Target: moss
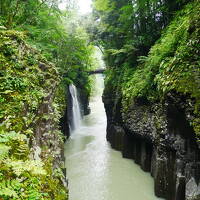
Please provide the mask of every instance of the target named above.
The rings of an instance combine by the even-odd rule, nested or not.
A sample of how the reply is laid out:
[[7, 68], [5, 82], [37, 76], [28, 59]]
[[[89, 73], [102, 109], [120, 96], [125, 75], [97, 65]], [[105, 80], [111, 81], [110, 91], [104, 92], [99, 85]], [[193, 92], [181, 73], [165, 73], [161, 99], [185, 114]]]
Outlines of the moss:
[[[58, 124], [64, 102], [58, 101], [61, 95], [55, 92], [56, 87], [60, 84], [60, 77], [54, 65], [50, 63], [36, 50], [27, 45], [25, 41], [25, 34], [15, 31], [0, 31], [0, 197], [6, 200], [9, 199], [53, 199], [58, 200], [67, 199], [67, 190], [64, 186], [61, 180], [64, 177], [62, 171], [56, 174], [56, 170], [53, 165], [54, 159], [49, 159], [52, 157], [59, 158], [59, 154], [55, 152], [50, 148], [54, 148], [60, 149], [63, 144], [62, 134], [59, 130]], [[39, 160], [32, 158], [35, 153], [34, 145], [40, 146], [42, 151]], [[44, 129], [45, 123], [49, 124], [50, 129]], [[45, 137], [48, 137], [48, 144], [45, 143]], [[54, 140], [54, 144], [49, 143]], [[43, 148], [46, 144], [47, 148]], [[61, 94], [64, 91], [60, 90]], [[44, 117], [46, 121], [44, 123]], [[57, 162], [61, 164], [59, 160]]]

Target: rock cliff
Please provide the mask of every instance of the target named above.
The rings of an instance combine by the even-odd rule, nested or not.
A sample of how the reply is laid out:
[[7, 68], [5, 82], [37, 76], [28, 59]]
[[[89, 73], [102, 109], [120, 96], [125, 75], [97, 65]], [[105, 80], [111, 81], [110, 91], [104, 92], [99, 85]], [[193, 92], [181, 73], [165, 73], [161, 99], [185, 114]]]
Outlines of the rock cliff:
[[[156, 196], [161, 197], [167, 200], [200, 200], [200, 160], [199, 131], [199, 95], [200, 89], [199, 44], [200, 40], [199, 35], [199, 5], [192, 3], [185, 7], [167, 28], [161, 38], [151, 49], [149, 55], [146, 59], [145, 63], [140, 64], [136, 70], [124, 69], [115, 71], [115, 68], [108, 69], [106, 84], [103, 96], [104, 103], [107, 116], [107, 138], [113, 148], [122, 151], [123, 156], [127, 158], [134, 159], [135, 163], [139, 164], [144, 171], [150, 172], [154, 179]], [[170, 41], [171, 34], [173, 35], [174, 41]], [[111, 83], [115, 80], [114, 84]]]
[[[193, 128], [189, 123], [187, 117], [189, 114], [186, 107], [186, 103], [184, 98], [177, 95], [170, 95], [163, 103], [151, 104], [139, 98], [129, 109], [126, 113], [120, 112], [121, 108], [119, 105], [112, 110], [114, 102], [111, 102], [108, 96], [104, 93], [104, 100], [106, 111], [108, 117], [107, 138], [113, 148], [122, 151], [123, 156], [127, 158], [134, 159], [136, 163], [140, 165], [143, 170], [151, 173], [155, 181], [155, 192], [156, 196], [164, 198], [168, 200], [189, 200], [200, 199], [199, 180], [200, 151], [198, 146]], [[116, 112], [119, 118], [120, 114], [123, 122], [116, 118]]]

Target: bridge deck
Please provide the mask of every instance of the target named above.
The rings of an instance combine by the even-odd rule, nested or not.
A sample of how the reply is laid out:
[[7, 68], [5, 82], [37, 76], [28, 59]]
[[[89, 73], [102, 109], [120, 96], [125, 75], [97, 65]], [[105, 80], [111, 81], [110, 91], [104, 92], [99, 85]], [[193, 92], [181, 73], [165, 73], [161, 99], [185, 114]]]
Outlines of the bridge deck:
[[89, 73], [89, 75], [96, 74], [104, 73], [105, 69], [97, 69], [95, 70], [87, 72]]

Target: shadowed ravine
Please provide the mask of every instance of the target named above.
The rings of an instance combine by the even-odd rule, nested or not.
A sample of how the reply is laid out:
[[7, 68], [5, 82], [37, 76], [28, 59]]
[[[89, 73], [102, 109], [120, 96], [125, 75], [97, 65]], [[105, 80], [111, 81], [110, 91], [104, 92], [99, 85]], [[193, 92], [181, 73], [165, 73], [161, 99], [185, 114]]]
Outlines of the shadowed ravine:
[[154, 196], [153, 184], [153, 180], [149, 174], [142, 171], [139, 166], [135, 164], [132, 160], [122, 158], [121, 153], [112, 149], [106, 139], [106, 117], [103, 104], [101, 98], [103, 87], [103, 80], [102, 75], [96, 75], [96, 88], [95, 95], [90, 101], [91, 114], [85, 117], [80, 128], [72, 133], [71, 137], [67, 142], [65, 146], [65, 152], [67, 171], [67, 176], [69, 180], [69, 191], [70, 200], [144, 200], [154, 200], [159, 199]]

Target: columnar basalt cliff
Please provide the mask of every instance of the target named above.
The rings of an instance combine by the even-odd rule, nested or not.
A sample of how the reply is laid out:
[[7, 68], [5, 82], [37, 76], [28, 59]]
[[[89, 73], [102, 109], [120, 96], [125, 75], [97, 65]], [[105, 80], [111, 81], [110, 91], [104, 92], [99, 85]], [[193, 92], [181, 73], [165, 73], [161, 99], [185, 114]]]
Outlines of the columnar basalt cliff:
[[[127, 112], [120, 112], [121, 108], [119, 105], [112, 110], [114, 102], [110, 101], [110, 97], [105, 92], [103, 97], [108, 118], [107, 137], [113, 148], [122, 151], [123, 157], [127, 158], [134, 159], [135, 163], [139, 164], [144, 171], [150, 172], [155, 181], [155, 192], [156, 196], [164, 198], [168, 200], [181, 200], [200, 199], [199, 181], [200, 167], [200, 151], [196, 139], [194, 131], [187, 118], [191, 116], [188, 109], [185, 98], [174, 94], [169, 95], [165, 101], [161, 103], [157, 103], [152, 105], [143, 99], [139, 99], [129, 108]], [[116, 118], [116, 113], [121, 115], [123, 122]]]
[[[169, 26], [159, 42], [151, 49], [148, 57], [144, 64], [129, 74], [130, 78], [126, 79], [128, 69], [122, 69], [117, 71], [113, 68], [107, 70], [109, 71], [103, 96], [104, 103], [107, 116], [107, 139], [111, 144], [112, 147], [122, 152], [123, 157], [133, 159], [145, 171], [150, 172], [154, 179], [155, 184], [154, 186], [156, 196], [161, 197], [167, 200], [200, 200], [200, 171], [199, 120], [200, 69], [199, 64], [199, 45], [196, 44], [200, 42], [199, 33], [199, 14], [198, 7], [200, 6], [194, 3], [185, 8], [185, 10]], [[169, 44], [172, 46], [168, 48], [166, 43], [171, 32], [176, 39], [180, 42], [173, 41]], [[177, 36], [180, 30], [182, 34], [181, 38]], [[111, 84], [112, 79], [116, 80], [115, 84]], [[157, 55], [158, 60], [155, 59]]]

